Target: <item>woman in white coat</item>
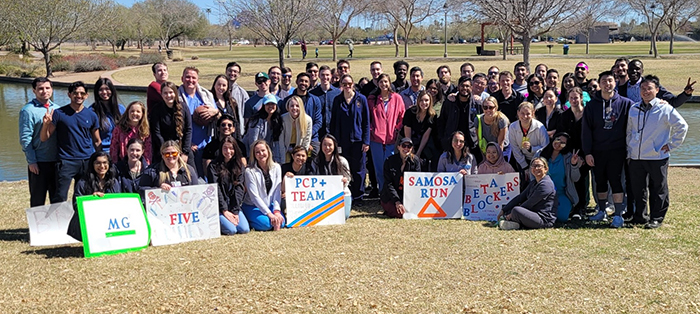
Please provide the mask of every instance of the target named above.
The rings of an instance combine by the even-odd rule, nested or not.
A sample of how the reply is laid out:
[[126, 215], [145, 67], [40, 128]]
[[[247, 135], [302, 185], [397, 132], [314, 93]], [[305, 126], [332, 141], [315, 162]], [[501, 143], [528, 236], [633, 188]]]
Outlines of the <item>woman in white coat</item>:
[[245, 172], [245, 186], [247, 192], [242, 206], [242, 210], [250, 225], [254, 229], [260, 231], [278, 230], [285, 226], [285, 218], [283, 217], [280, 204], [281, 200], [281, 185], [282, 175], [280, 165], [274, 162], [272, 158], [272, 151], [266, 141], [262, 140], [257, 140], [251, 147], [250, 163]]

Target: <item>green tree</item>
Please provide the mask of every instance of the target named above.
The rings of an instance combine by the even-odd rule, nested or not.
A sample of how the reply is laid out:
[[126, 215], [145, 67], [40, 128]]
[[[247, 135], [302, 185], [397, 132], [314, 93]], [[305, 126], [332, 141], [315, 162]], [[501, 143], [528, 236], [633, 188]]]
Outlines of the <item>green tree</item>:
[[185, 36], [193, 38], [205, 35], [209, 24], [204, 14], [196, 4], [186, 0], [146, 0], [141, 4], [144, 8], [144, 12], [148, 19], [155, 23], [154, 29], [157, 37], [165, 43], [165, 48], [169, 49], [172, 40], [181, 36]]

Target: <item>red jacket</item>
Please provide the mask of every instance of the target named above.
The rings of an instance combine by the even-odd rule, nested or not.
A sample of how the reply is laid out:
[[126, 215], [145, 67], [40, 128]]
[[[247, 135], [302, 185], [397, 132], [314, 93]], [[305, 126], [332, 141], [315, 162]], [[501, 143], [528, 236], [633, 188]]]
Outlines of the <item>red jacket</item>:
[[383, 102], [380, 95], [370, 95], [368, 101], [370, 116], [370, 141], [385, 144], [395, 144], [397, 134], [402, 127], [403, 118], [405, 111], [405, 106], [402, 98], [399, 94], [391, 92], [387, 106], [387, 110], [385, 111]]

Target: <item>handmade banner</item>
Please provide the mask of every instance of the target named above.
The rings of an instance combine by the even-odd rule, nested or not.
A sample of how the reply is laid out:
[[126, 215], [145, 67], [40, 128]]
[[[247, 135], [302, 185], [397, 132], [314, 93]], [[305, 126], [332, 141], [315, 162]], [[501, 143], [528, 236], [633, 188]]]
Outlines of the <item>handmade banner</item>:
[[301, 227], [317, 225], [345, 224], [344, 199], [344, 193], [342, 180], [342, 176], [338, 175], [335, 176], [295, 176], [291, 178], [285, 176], [286, 211], [287, 227]]
[[54, 204], [34, 207], [26, 209], [27, 220], [29, 229], [30, 241], [30, 246], [42, 246], [61, 245], [77, 243], [80, 242], [67, 235], [68, 225], [74, 213], [72, 202], [63, 202]]
[[218, 203], [218, 192], [216, 184], [196, 185], [172, 188], [167, 192], [161, 189], [154, 189], [145, 191], [147, 213], [152, 233], [151, 244], [155, 246], [172, 244], [190, 241], [220, 237], [220, 229]]
[[466, 183], [464, 209], [463, 214], [465, 219], [472, 220], [495, 221], [500, 210], [513, 198], [519, 194], [520, 190], [519, 173], [507, 173], [505, 174], [488, 174], [470, 175], [465, 177]]
[[403, 216], [404, 219], [422, 219], [461, 218], [462, 200], [463, 174], [457, 173], [404, 172], [404, 204], [406, 211]]
[[126, 252], [140, 250], [147, 247], [150, 239], [149, 226], [138, 194], [106, 194], [102, 197], [94, 196], [83, 196], [77, 197], [77, 209], [79, 214], [84, 250], [84, 254], [86, 258], [104, 255], [109, 255]]

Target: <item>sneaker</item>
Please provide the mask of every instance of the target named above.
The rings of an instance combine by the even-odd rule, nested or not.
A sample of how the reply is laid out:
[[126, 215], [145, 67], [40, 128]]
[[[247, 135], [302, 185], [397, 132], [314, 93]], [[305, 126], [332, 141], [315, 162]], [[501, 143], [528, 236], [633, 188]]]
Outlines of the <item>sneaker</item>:
[[599, 210], [596, 214], [590, 217], [589, 218], [590, 221], [601, 221], [605, 219], [607, 215], [605, 210]]
[[663, 223], [657, 220], [653, 220], [649, 222], [644, 226], [646, 230], [647, 229], [655, 229], [661, 227], [662, 224]]
[[515, 230], [520, 228], [520, 227], [519, 223], [511, 221], [505, 220], [501, 220], [499, 223], [499, 228], [502, 230]]
[[615, 228], [619, 228], [623, 227], [624, 221], [625, 220], [621, 217], [623, 216], [613, 216], [611, 227]]

